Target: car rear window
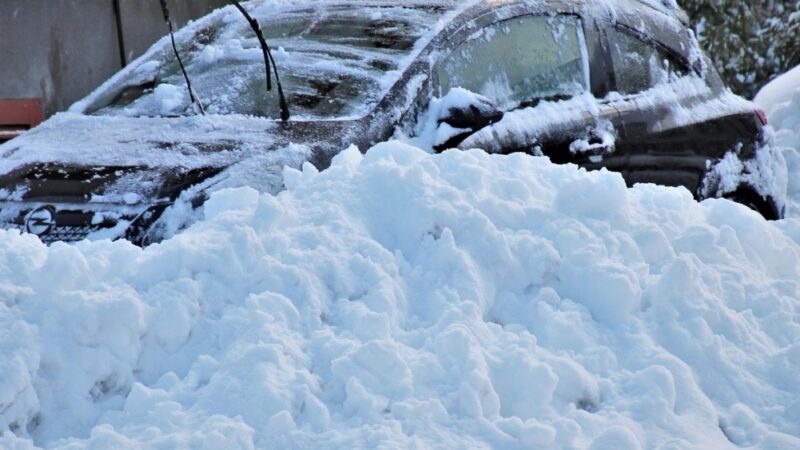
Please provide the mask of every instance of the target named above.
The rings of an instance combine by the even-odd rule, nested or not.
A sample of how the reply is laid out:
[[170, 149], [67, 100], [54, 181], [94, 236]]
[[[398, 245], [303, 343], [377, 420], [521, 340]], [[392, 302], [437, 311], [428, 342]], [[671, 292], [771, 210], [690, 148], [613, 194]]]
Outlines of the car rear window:
[[[358, 117], [368, 112], [387, 90], [395, 74], [409, 62], [417, 42], [442, 14], [438, 8], [404, 7], [333, 7], [323, 8], [307, 8], [276, 14], [268, 8], [251, 12], [260, 23], [277, 64], [293, 117], [314, 119]], [[280, 117], [276, 91], [267, 92], [262, 54], [256, 37], [243, 18], [232, 10], [233, 14], [221, 15], [218, 20], [179, 42], [180, 51], [195, 91], [209, 114], [243, 114], [274, 118]], [[104, 95], [89, 108], [91, 114], [137, 116], [177, 116], [194, 114], [179, 66], [170, 48], [166, 46], [155, 57], [141, 65], [130, 78]]]

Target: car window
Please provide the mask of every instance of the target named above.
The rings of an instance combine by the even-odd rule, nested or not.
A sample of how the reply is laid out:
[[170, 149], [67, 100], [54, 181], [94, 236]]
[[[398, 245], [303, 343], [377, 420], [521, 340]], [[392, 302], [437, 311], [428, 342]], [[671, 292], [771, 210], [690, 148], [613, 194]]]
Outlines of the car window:
[[589, 82], [587, 54], [580, 18], [574, 16], [561, 15], [552, 17], [538, 16], [525, 16], [493, 24], [473, 35], [455, 49], [437, 69], [440, 95], [445, 95], [451, 88], [460, 87], [485, 96], [493, 100], [501, 107], [508, 108], [534, 99], [577, 94], [588, 90]]
[[[441, 10], [398, 6], [394, 7], [349, 7], [307, 8], [275, 15], [271, 9], [253, 11], [275, 56], [293, 118], [320, 119], [358, 117], [368, 113], [382, 97], [392, 80], [412, 59], [415, 44], [438, 19]], [[265, 73], [261, 50], [254, 34], [244, 19], [233, 9], [230, 17], [222, 17], [179, 41], [180, 52], [195, 91], [210, 114], [245, 114], [273, 118], [279, 117], [280, 113], [275, 91], [267, 92], [265, 88]], [[136, 116], [177, 116], [194, 114], [179, 66], [170, 47], [164, 47], [119, 86], [109, 91], [87, 109], [93, 114]]]
[[673, 78], [689, 74], [688, 68], [676, 61], [670, 54], [653, 44], [642, 40], [625, 31], [614, 28], [610, 28], [608, 35], [612, 62], [618, 92], [624, 94], [636, 94], [666, 82]]

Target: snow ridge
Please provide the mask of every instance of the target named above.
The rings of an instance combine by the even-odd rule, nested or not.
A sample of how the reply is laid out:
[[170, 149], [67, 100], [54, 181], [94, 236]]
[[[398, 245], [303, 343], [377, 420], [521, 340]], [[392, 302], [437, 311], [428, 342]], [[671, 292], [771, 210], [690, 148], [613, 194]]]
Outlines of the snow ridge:
[[771, 224], [741, 205], [717, 198], [697, 204], [687, 190], [643, 185], [628, 190], [619, 174], [554, 165], [540, 157], [449, 151], [435, 156], [397, 141], [378, 145], [363, 156], [353, 147], [336, 156], [331, 168], [320, 173], [307, 163], [302, 171], [286, 169], [287, 190], [274, 197], [248, 188], [219, 190], [205, 206], [205, 219], [171, 240], [141, 250], [121, 240], [44, 246], [33, 236], [0, 230], [0, 448], [203, 448], [207, 449], [417, 447], [456, 448], [664, 448], [800, 448], [800, 388], [795, 381], [800, 365], [800, 222], [795, 218]]

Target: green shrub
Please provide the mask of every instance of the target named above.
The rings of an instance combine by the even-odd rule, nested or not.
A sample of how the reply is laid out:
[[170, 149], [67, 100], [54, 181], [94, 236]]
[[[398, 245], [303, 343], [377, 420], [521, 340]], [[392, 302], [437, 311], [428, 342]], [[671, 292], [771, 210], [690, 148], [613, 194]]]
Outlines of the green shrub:
[[749, 98], [753, 97], [762, 86], [778, 75], [800, 64], [800, 0], [763, 0], [752, 2], [745, 0], [682, 0], [681, 4], [691, 18], [699, 40], [733, 91]]

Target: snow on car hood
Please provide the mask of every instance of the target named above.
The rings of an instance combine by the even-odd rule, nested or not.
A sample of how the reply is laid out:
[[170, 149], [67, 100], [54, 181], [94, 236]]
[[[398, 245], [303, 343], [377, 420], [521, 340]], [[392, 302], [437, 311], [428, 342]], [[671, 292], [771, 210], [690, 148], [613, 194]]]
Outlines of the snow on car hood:
[[716, 199], [697, 204], [686, 190], [647, 185], [627, 189], [619, 173], [584, 170], [521, 154], [503, 156], [471, 151], [431, 155], [407, 145], [387, 142], [362, 155], [354, 147], [338, 155], [329, 170], [286, 171], [287, 191], [273, 197], [245, 187], [215, 193], [205, 207], [205, 219], [171, 240], [142, 249], [123, 241], [43, 245], [33, 236], [0, 230], [0, 447], [67, 449], [102, 448], [521, 448], [800, 448], [800, 386], [796, 381], [800, 360], [800, 224], [795, 218], [772, 223], [740, 204]]
[[[38, 184], [36, 197], [70, 196], [72, 201], [108, 201], [132, 192], [142, 198], [161, 196], [169, 198], [187, 186], [180, 183], [180, 174], [204, 172], [207, 176], [231, 167], [248, 167], [248, 160], [253, 160], [265, 170], [271, 166], [298, 167], [311, 156], [311, 148], [301, 143], [291, 142], [281, 125], [267, 120], [241, 116], [197, 116], [182, 118], [142, 118], [94, 117], [64, 112], [52, 118], [36, 129], [0, 147], [0, 181], [0, 200], [24, 200], [31, 195], [31, 183]], [[238, 180], [238, 185], [259, 184], [252, 175]], [[313, 135], [313, 124], [307, 124], [309, 138]], [[176, 183], [168, 194], [170, 179]], [[264, 190], [275, 192], [274, 187]], [[248, 169], [241, 176], [250, 174]]]
[[278, 125], [273, 122], [240, 116], [194, 116], [182, 118], [146, 118], [94, 117], [71, 113], [63, 113], [55, 116], [30, 132], [0, 147], [0, 173], [4, 173], [24, 165], [35, 163], [55, 163], [81, 165], [119, 165], [153, 167], [175, 167], [196, 168], [204, 166], [223, 166], [240, 159], [246, 154], [287, 144], [286, 140], [281, 140]]

